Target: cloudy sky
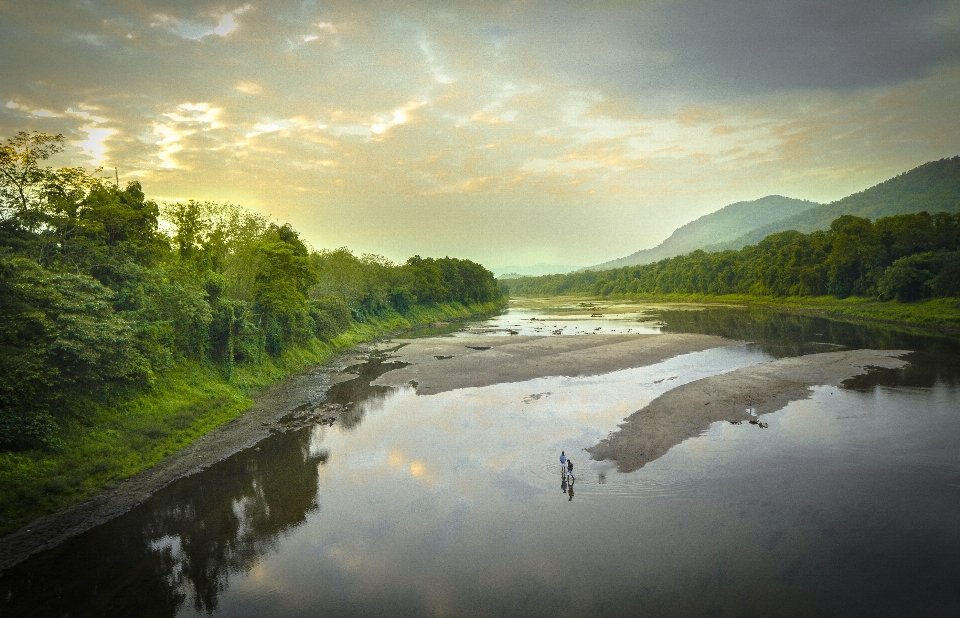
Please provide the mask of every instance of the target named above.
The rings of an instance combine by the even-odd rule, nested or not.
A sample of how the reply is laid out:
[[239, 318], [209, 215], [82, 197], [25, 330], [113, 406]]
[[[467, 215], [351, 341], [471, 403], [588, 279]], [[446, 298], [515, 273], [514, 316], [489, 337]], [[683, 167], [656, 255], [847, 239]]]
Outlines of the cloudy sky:
[[199, 199], [241, 204], [294, 227], [316, 248], [348, 247], [402, 261], [412, 254], [467, 257], [493, 267], [547, 263], [590, 265], [658, 244], [678, 226], [735, 201], [777, 194], [823, 202], [838, 199], [930, 160], [960, 154], [960, 1], [733, 0], [667, 1], [370, 1], [0, 0], [0, 138], [24, 129], [64, 134], [71, 148], [56, 163], [118, 168], [121, 182], [137, 179], [156, 200]]

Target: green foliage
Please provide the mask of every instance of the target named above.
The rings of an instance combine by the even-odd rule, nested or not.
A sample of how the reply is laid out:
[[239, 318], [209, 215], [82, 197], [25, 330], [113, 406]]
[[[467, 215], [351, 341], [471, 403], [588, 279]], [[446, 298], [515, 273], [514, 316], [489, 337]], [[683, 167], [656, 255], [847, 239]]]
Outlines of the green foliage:
[[793, 230], [809, 233], [818, 230], [827, 231], [834, 220], [844, 215], [850, 215], [874, 220], [911, 213], [932, 212], [944, 212], [950, 215], [960, 214], [960, 155], [926, 163], [863, 191], [834, 202], [813, 207], [797, 214], [753, 229], [733, 241], [722, 242], [713, 249], [739, 249], [758, 242], [770, 234], [780, 231]]
[[182, 361], [156, 379], [152, 388], [139, 390], [95, 404], [84, 419], [68, 419], [56, 430], [61, 442], [59, 450], [0, 451], [0, 535], [9, 532], [39, 516], [53, 512], [83, 499], [115, 480], [132, 476], [192, 442], [213, 428], [236, 417], [250, 405], [249, 393], [310, 365], [321, 362], [339, 350], [390, 332], [443, 320], [463, 319], [499, 309], [499, 303], [466, 306], [456, 303], [429, 306], [415, 305], [406, 316], [390, 310], [361, 324], [354, 322], [327, 343], [315, 340], [306, 345], [286, 348], [278, 357], [265, 356], [261, 362], [239, 363], [230, 379], [207, 362]]
[[134, 329], [111, 305], [112, 296], [109, 291], [89, 276], [50, 272], [32, 260], [0, 256], [0, 446], [54, 445], [55, 418], [70, 414], [70, 402], [112, 382], [137, 380], [148, 376], [151, 370], [137, 349]]
[[[331, 345], [360, 324], [377, 325], [387, 316], [414, 316], [424, 303], [502, 303], [502, 295], [489, 271], [468, 260], [419, 258], [401, 266], [375, 255], [354, 256], [349, 250], [311, 251], [290, 225], [276, 225], [235, 205], [190, 201], [158, 207], [135, 181], [123, 189], [81, 168], [50, 169], [41, 163], [63, 149], [63, 136], [20, 133], [0, 149], [0, 449], [59, 448], [63, 426], [86, 422], [113, 397], [135, 398], [149, 392], [170, 372], [191, 363], [211, 368], [228, 380], [245, 380], [296, 351]], [[146, 432], [164, 436], [169, 431], [152, 421]]]
[[815, 231], [809, 234], [789, 230], [771, 234], [758, 243], [741, 249], [709, 253], [699, 251], [651, 264], [604, 271], [586, 271], [560, 275], [503, 280], [499, 283], [512, 295], [546, 295], [587, 294], [597, 296], [663, 295], [668, 294], [744, 294], [775, 297], [832, 295], [838, 298], [853, 296], [909, 301], [924, 298], [960, 295], [960, 214], [939, 213], [933, 216], [923, 212], [879, 219], [875, 224], [865, 218], [847, 215], [837, 218], [828, 231]]

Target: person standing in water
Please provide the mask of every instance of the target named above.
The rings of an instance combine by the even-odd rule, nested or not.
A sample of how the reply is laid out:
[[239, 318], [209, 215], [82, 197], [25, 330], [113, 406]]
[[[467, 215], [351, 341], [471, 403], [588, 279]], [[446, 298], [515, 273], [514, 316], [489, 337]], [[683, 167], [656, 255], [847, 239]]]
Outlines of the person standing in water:
[[572, 480], [574, 467], [571, 459], [568, 458], [566, 464], [567, 462], [567, 474], [568, 480]]
[[560, 457], [561, 471], [564, 476], [565, 476], [566, 463], [567, 459], [564, 451], [562, 451]]

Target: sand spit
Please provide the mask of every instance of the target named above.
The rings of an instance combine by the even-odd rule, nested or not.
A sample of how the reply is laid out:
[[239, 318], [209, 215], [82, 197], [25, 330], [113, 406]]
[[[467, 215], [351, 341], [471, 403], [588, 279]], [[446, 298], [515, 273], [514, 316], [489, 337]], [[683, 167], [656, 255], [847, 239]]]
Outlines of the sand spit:
[[665, 454], [670, 448], [686, 439], [700, 434], [716, 421], [741, 422], [745, 420], [757, 421], [745, 409], [752, 408], [757, 415], [779, 410], [792, 401], [808, 398], [811, 394], [810, 387], [818, 385], [838, 385], [850, 378], [867, 372], [869, 367], [898, 368], [908, 364], [898, 357], [910, 352], [905, 350], [882, 351], [864, 349], [815, 354], [778, 360], [687, 383], [662, 395], [627, 418], [618, 431], [587, 450], [595, 460], [614, 460], [620, 472], [632, 472]]
[[405, 344], [391, 354], [390, 359], [409, 363], [406, 367], [389, 372], [374, 381], [374, 385], [397, 386], [415, 383], [417, 394], [428, 395], [465, 387], [478, 387], [507, 382], [519, 382], [541, 377], [597, 375], [623, 369], [646, 366], [683, 354], [744, 343], [714, 336], [692, 334], [636, 335], [523, 336], [493, 337], [488, 336], [417, 339], [395, 339], [391, 345]]

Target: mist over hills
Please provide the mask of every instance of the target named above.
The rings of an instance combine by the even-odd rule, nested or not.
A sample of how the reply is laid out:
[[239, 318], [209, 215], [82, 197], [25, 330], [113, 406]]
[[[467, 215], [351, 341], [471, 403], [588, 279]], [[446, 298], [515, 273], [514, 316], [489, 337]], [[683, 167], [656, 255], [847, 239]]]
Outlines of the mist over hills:
[[829, 229], [831, 222], [840, 216], [848, 214], [875, 220], [882, 217], [926, 211], [932, 213], [944, 211], [953, 214], [960, 212], [960, 155], [926, 163], [860, 192], [827, 204], [823, 204], [773, 195], [751, 201], [737, 202], [682, 226], [657, 247], [638, 251], [628, 256], [593, 266], [587, 270], [600, 270], [652, 263], [663, 259], [686, 254], [699, 249], [709, 252], [737, 249], [756, 244], [772, 233], [793, 230], [805, 233]]
[[667, 258], [685, 254], [712, 244], [733, 242], [744, 235], [745, 231], [767, 226], [820, 206], [818, 203], [775, 195], [771, 195], [756, 200], [733, 203], [684, 225], [674, 231], [672, 235], [655, 247], [638, 251], [628, 256], [593, 266], [588, 270], [599, 270], [651, 263]]

